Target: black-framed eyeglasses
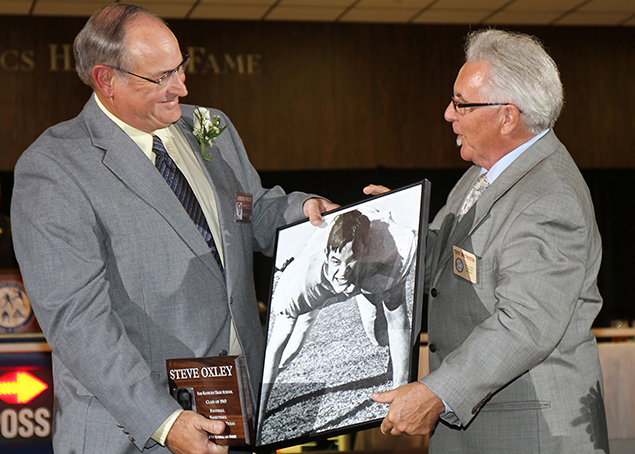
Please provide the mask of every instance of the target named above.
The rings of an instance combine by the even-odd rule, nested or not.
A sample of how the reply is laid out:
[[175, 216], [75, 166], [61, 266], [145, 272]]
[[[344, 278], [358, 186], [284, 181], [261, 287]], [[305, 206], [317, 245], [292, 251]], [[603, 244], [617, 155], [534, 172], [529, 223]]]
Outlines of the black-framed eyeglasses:
[[[464, 115], [466, 111], [464, 110], [467, 108], [477, 107], [490, 106], [502, 106], [512, 104], [510, 103], [459, 103], [456, 99], [452, 97], [451, 99], [455, 112], [460, 115]], [[523, 111], [519, 109], [520, 113]]]
[[183, 60], [178, 67], [172, 70], [165, 72], [161, 77], [157, 79], [153, 79], [142, 76], [115, 66], [110, 67], [114, 69], [136, 77], [155, 84], [160, 87], [170, 80], [172, 76], [176, 73], [179, 75], [183, 75], [190, 61], [190, 56], [182, 52]]

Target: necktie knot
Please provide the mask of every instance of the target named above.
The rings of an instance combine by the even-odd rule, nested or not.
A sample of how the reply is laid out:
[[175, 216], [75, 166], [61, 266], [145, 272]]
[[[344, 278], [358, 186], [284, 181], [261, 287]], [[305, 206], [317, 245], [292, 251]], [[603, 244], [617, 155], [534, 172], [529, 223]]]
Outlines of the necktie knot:
[[152, 152], [154, 152], [156, 156], [156, 164], [157, 168], [161, 168], [161, 166], [167, 166], [170, 170], [174, 170], [175, 165], [173, 160], [169, 157], [161, 139], [158, 136], [154, 135], [153, 140]]

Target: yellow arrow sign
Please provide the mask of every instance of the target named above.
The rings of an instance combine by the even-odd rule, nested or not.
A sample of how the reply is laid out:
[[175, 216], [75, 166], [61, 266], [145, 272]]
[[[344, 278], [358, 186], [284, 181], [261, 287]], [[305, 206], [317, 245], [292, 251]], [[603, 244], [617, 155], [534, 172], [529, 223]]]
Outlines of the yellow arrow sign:
[[36, 377], [27, 372], [11, 372], [0, 377], [0, 399], [10, 404], [26, 404], [36, 397], [49, 387], [47, 384]]

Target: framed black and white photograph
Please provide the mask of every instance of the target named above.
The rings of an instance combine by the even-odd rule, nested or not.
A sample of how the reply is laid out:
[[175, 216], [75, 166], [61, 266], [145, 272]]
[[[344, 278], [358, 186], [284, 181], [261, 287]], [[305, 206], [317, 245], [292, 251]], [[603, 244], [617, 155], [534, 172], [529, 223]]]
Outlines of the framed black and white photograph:
[[373, 402], [370, 393], [386, 391], [416, 379], [423, 290], [425, 235], [427, 228], [430, 183], [425, 181], [367, 199], [360, 203], [344, 207], [324, 215], [322, 225], [315, 227], [307, 220], [278, 229], [267, 324], [267, 339], [257, 424], [256, 446], [271, 449], [376, 426], [387, 413], [389, 405]]

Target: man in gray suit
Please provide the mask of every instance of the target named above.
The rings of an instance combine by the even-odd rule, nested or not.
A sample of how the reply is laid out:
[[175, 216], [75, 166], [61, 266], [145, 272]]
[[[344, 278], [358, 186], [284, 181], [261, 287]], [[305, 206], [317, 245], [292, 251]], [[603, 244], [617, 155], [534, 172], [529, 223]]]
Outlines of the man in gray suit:
[[[193, 452], [227, 452], [207, 438], [209, 433], [218, 434], [225, 430], [224, 422], [212, 421], [191, 411], [183, 411], [168, 392], [165, 359], [245, 354], [252, 396], [257, 397], [264, 343], [257, 310], [252, 271], [252, 251], [273, 252], [276, 227], [309, 216], [314, 224], [321, 223], [320, 213], [336, 207], [328, 201], [303, 194], [285, 194], [281, 188], [263, 189], [235, 128], [222, 112], [211, 110], [225, 128], [205, 150], [206, 161], [192, 132], [195, 116], [193, 106], [179, 106], [179, 98], [187, 94], [184, 71], [189, 58], [181, 53], [177, 39], [160, 19], [140, 7], [116, 3], [101, 10], [90, 19], [75, 41], [77, 71], [95, 92], [78, 117], [48, 129], [24, 152], [16, 167], [12, 210], [17, 257], [37, 316], [52, 350], [56, 401], [54, 447], [57, 453], [72, 453]], [[178, 197], [155, 167], [164, 162], [182, 191]], [[183, 193], [198, 201], [184, 208]], [[244, 216], [237, 220], [236, 205], [242, 203]], [[196, 220], [189, 210], [193, 205], [199, 211]]]
[[[563, 92], [557, 67], [538, 41], [529, 36], [493, 30], [470, 33], [466, 49], [466, 62], [456, 78], [452, 100], [445, 112], [445, 119], [453, 124], [462, 158], [474, 164], [459, 181], [430, 226], [426, 262], [426, 282], [429, 293], [428, 307], [430, 374], [420, 380], [372, 398], [392, 404], [380, 428], [385, 434], [425, 434], [434, 429], [430, 442], [430, 453], [608, 453], [608, 440], [602, 394], [603, 384], [597, 346], [591, 326], [603, 303], [596, 284], [601, 257], [601, 244], [589, 191], [575, 163], [552, 129], [563, 104]], [[482, 196], [471, 190], [478, 180]], [[368, 187], [366, 193], [379, 192], [380, 187]]]

